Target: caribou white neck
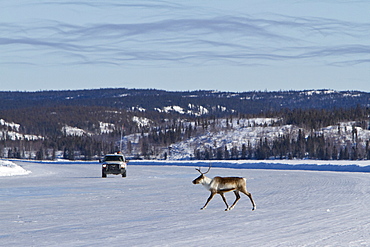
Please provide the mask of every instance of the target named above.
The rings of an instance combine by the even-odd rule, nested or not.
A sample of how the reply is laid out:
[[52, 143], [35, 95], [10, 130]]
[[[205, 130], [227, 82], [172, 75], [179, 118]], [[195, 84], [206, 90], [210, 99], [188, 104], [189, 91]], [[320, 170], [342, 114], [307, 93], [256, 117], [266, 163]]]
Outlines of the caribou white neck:
[[201, 182], [201, 184], [209, 190], [211, 189], [211, 183], [213, 179], [212, 179], [208, 177], [204, 176], [204, 177]]

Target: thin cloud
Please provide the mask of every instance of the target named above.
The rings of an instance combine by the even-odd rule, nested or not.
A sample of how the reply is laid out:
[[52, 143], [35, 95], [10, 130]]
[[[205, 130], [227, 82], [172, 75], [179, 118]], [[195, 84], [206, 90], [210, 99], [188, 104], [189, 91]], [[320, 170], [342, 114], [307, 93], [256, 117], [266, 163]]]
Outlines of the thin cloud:
[[[41, 20], [25, 23], [1, 23], [0, 34], [0, 51], [6, 52], [8, 58], [22, 50], [22, 59], [18, 63], [34, 63], [55, 65], [62, 64], [92, 64], [142, 66], [181, 66], [185, 65], [192, 66], [214, 64], [250, 65], [257, 64], [268, 64], [281, 61], [302, 60], [312, 59], [327, 64], [339, 65], [344, 64], [368, 63], [370, 58], [369, 47], [366, 43], [369, 38], [368, 31], [370, 27], [370, 23], [352, 23], [333, 19], [315, 18], [301, 18], [277, 15], [272, 15], [262, 18], [242, 15], [236, 16], [221, 14], [203, 17], [191, 16], [184, 18], [179, 18], [166, 12], [166, 16], [158, 20], [146, 21], [133, 23], [125, 22], [118, 18], [116, 22], [99, 22], [99, 17], [95, 18], [96, 23], [70, 23], [66, 21], [48, 20]], [[53, 5], [75, 7], [87, 6], [93, 8], [145, 8], [167, 10], [180, 9], [181, 5], [163, 1], [156, 3], [124, 4], [117, 2], [87, 2], [83, 1], [75, 2], [70, 1], [61, 3], [53, 2], [42, 2], [37, 5]], [[37, 61], [32, 56], [35, 52], [40, 54]], [[13, 59], [8, 64], [12, 64], [17, 61]]]

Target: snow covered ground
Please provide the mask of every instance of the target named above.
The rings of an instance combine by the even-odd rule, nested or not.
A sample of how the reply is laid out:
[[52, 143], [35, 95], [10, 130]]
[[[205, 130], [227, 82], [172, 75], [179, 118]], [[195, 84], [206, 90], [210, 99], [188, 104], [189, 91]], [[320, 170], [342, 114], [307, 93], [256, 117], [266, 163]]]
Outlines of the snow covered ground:
[[[95, 163], [38, 163], [13, 161], [31, 173], [24, 176], [0, 176], [0, 245], [5, 246], [229, 246], [370, 246], [370, 173], [354, 172], [280, 170], [266, 169], [238, 169], [213, 167], [208, 176], [243, 176], [248, 178], [247, 185], [257, 204], [257, 211], [251, 211], [251, 204], [247, 197], [243, 196], [234, 209], [225, 213], [221, 197], [216, 196], [205, 210], [199, 210], [210, 194], [200, 185], [194, 185], [190, 182], [200, 174], [192, 166], [183, 166], [178, 162], [165, 163], [157, 162], [135, 162], [129, 163], [127, 178], [111, 175], [105, 179], [101, 178], [100, 164]], [[230, 203], [235, 199], [233, 193], [227, 193], [226, 197]], [[357, 167], [366, 167], [368, 163], [362, 163]]]

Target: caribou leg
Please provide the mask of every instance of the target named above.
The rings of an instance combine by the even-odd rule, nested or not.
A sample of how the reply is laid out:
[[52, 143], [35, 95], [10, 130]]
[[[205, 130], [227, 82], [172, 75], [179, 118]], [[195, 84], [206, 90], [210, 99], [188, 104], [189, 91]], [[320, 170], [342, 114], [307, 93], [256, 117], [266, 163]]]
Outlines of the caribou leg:
[[215, 192], [211, 192], [211, 194], [207, 200], [205, 204], [201, 209], [202, 210], [206, 208], [208, 204], [214, 196], [216, 193]]
[[222, 198], [226, 206], [225, 212], [226, 211], [230, 210], [229, 209], [229, 208], [228, 204], [224, 195], [224, 193], [220, 193], [220, 195]]
[[231, 206], [231, 207], [228, 208], [228, 210], [232, 210], [236, 204], [240, 199], [240, 195], [238, 191], [234, 191], [234, 193], [236, 197], [235, 201], [234, 202]]
[[251, 202], [253, 207], [252, 210], [252, 211], [256, 209], [256, 205], [252, 197], [252, 194], [250, 193], [245, 189], [239, 191], [241, 191], [241, 192], [248, 196]]

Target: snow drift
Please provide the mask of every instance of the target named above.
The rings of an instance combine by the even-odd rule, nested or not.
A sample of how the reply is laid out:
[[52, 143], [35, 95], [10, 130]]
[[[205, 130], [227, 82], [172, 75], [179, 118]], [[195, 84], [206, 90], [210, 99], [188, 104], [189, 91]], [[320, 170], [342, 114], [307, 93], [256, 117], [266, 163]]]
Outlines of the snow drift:
[[26, 170], [20, 166], [10, 161], [2, 160], [0, 160], [0, 176], [9, 176], [22, 175], [26, 175], [31, 173], [31, 171]]

